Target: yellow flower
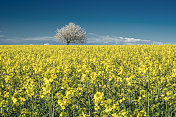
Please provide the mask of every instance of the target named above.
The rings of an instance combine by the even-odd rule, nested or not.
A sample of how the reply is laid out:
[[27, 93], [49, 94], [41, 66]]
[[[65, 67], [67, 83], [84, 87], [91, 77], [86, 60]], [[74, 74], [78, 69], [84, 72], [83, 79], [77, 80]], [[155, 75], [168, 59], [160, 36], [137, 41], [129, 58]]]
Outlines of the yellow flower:
[[112, 117], [118, 117], [118, 116], [115, 112], [114, 114], [113, 112]]
[[97, 103], [101, 101], [102, 99], [103, 101], [104, 95], [104, 94], [100, 92], [96, 92], [95, 96], [94, 94], [94, 99], [95, 103]]
[[164, 97], [164, 100], [167, 100], [165, 101], [169, 100], [169, 97]]
[[14, 104], [18, 101], [17, 100], [15, 97], [12, 97], [12, 100]]

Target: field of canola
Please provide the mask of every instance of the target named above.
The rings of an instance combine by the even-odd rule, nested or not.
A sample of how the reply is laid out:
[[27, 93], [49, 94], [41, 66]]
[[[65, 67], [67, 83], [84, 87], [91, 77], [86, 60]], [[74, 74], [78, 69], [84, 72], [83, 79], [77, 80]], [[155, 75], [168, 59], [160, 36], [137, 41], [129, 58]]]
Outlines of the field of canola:
[[9, 117], [23, 117], [27, 116], [36, 117], [63, 117], [121, 117], [143, 117], [147, 116], [154, 117], [172, 117], [176, 116], [176, 45], [149, 45], [107, 46], [103, 45], [97, 46], [81, 46], [77, 45], [63, 46], [65, 45], [41, 46], [34, 45], [26, 46], [10, 46], [0, 45], [0, 116]]

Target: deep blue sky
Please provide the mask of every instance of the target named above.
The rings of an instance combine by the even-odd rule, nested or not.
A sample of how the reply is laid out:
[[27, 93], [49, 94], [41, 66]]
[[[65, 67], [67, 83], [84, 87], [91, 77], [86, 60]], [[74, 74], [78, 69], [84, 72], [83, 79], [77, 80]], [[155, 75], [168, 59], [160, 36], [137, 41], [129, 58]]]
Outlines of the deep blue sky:
[[[61, 27], [70, 22], [77, 24], [84, 28], [88, 34], [91, 33], [98, 34], [99, 38], [107, 35], [112, 36], [128, 38], [135, 38], [144, 40], [148, 40], [160, 42], [176, 42], [176, 0], [0, 0], [0, 44], [35, 44], [50, 43], [54, 43], [54, 41], [51, 42], [47, 37], [53, 37], [56, 33], [56, 29]], [[41, 40], [37, 38], [41, 38]]]

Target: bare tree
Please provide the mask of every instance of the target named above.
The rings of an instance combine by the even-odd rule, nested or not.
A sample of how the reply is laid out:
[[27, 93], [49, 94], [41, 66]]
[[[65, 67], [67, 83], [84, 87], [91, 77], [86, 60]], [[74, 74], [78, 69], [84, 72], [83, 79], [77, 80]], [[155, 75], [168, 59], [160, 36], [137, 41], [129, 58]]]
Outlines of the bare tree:
[[55, 35], [56, 40], [63, 42], [64, 42], [68, 43], [66, 44], [69, 45], [69, 43], [85, 43], [86, 41], [86, 33], [80, 26], [76, 25], [73, 23], [69, 23], [69, 25], [65, 25], [67, 26], [60, 28], [62, 29], [57, 29], [56, 37]]

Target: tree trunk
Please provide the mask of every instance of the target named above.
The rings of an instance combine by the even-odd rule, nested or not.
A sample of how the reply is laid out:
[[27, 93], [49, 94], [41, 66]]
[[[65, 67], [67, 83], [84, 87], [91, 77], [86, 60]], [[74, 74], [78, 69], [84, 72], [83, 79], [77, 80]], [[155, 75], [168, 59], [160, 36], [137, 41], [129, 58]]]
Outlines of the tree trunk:
[[69, 42], [67, 42], [67, 45], [69, 45]]

